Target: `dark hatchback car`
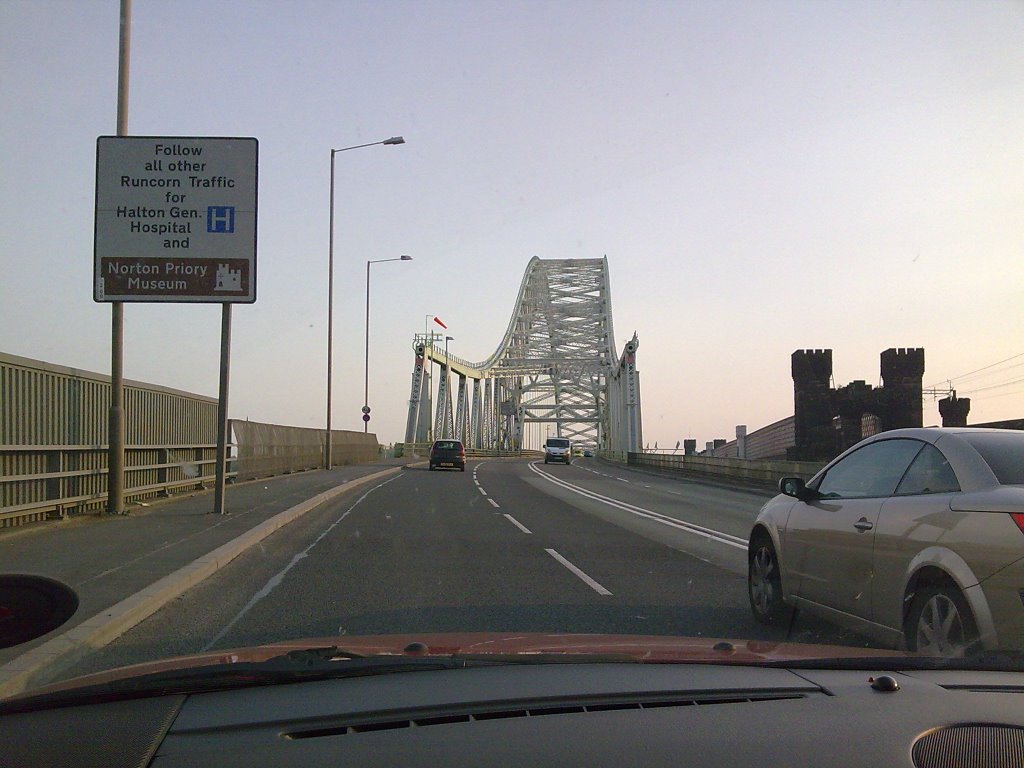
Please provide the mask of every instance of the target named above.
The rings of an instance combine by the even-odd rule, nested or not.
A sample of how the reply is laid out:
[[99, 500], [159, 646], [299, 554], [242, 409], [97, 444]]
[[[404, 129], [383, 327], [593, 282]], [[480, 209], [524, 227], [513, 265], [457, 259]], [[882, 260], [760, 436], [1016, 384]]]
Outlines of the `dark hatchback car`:
[[432, 470], [436, 467], [455, 468], [465, 471], [465, 449], [463, 444], [460, 440], [445, 439], [435, 441], [431, 448], [429, 459], [429, 469]]

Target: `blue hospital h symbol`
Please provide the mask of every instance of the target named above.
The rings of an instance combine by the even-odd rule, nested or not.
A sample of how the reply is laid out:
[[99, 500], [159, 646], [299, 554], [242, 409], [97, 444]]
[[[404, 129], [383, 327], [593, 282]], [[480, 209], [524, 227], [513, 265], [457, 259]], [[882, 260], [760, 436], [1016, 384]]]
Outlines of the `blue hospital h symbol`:
[[207, 212], [207, 231], [211, 233], [234, 233], [234, 220], [235, 208], [231, 206], [209, 206]]

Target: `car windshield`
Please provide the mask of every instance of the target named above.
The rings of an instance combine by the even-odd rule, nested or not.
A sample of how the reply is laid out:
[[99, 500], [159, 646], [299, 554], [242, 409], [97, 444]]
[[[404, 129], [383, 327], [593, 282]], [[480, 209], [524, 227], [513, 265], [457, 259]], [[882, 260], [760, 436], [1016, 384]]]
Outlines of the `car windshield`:
[[537, 658], [586, 639], [586, 651], [642, 656], [660, 641], [690, 643], [690, 660], [709, 662], [720, 639], [759, 659], [769, 647], [831, 659], [868, 650], [979, 659], [1024, 658], [1024, 301], [1024, 140], [1024, 6], [1017, 2], [755, 0], [267, 1], [238, 0], [0, 1], [0, 555], [0, 642], [16, 602], [3, 574], [46, 576], [75, 590], [79, 606], [64, 626], [16, 608], [40, 635], [0, 649], [0, 698], [79, 676], [201, 653], [224, 664], [263, 644], [342, 649], [352, 656], [470, 647]]

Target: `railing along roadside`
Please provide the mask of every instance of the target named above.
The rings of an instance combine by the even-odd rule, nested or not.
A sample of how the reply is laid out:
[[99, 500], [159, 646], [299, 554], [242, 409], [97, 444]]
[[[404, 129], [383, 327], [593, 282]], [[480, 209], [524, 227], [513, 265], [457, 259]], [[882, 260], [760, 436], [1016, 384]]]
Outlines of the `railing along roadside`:
[[[537, 456], [543, 455], [540, 451], [522, 450], [510, 450], [484, 449], [465, 447], [467, 458], [491, 458]], [[402, 455], [407, 457], [416, 455], [425, 458], [429, 455], [432, 443], [408, 443], [402, 444]]]
[[694, 476], [759, 485], [765, 487], [774, 487], [780, 478], [786, 476], [798, 476], [808, 480], [825, 465], [821, 462], [804, 462], [777, 460], [721, 458], [707, 456], [629, 452], [627, 463], [631, 466], [643, 467], [673, 474]]
[[[107, 445], [0, 445], [0, 528], [102, 508], [107, 498]], [[216, 444], [176, 445], [138, 445], [126, 447], [125, 500], [139, 501], [144, 499], [171, 495], [174, 491], [201, 489], [213, 482], [216, 459]]]

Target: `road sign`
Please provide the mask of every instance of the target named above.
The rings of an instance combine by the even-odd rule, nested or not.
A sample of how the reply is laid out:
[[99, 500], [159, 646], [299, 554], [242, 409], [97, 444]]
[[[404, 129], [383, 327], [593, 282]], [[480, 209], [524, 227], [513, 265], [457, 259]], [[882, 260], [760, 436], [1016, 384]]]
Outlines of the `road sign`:
[[371, 412], [371, 408], [368, 406], [364, 405], [361, 410], [363, 414], [368, 414]]
[[94, 242], [94, 301], [252, 303], [256, 298], [256, 241], [258, 141], [254, 138], [187, 137], [126, 137], [102, 136], [97, 139], [96, 194]]
[[363, 422], [369, 422], [370, 420], [370, 416], [368, 413], [364, 413], [362, 417]]

